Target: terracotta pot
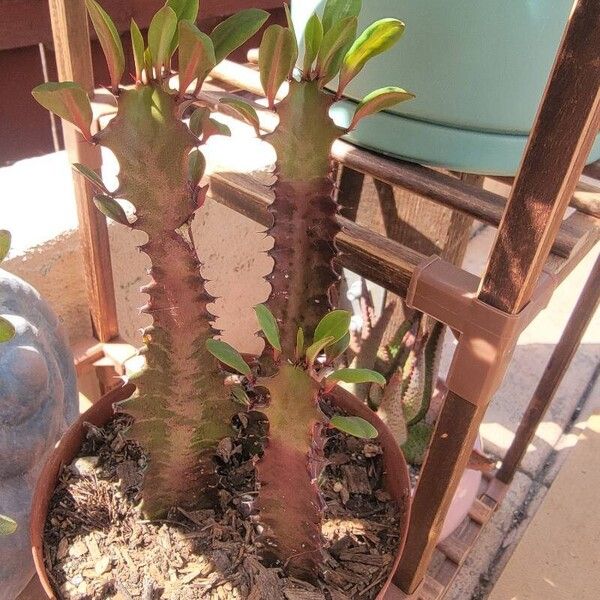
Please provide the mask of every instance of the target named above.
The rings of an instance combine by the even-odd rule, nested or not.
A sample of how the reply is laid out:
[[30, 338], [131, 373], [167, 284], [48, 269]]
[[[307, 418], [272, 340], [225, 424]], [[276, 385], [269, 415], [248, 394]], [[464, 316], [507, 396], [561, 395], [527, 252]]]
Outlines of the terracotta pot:
[[[33, 556], [38, 576], [49, 600], [57, 600], [47, 574], [44, 561], [43, 542], [44, 528], [50, 501], [54, 492], [62, 466], [71, 463], [77, 454], [85, 438], [86, 432], [85, 422], [100, 427], [106, 425], [113, 416], [113, 403], [128, 399], [135, 387], [130, 384], [116, 389], [104, 396], [79, 418], [62, 438], [42, 470], [34, 493], [31, 516], [30, 528]], [[379, 432], [378, 441], [382, 444], [384, 451], [385, 481], [386, 490], [403, 510], [400, 516], [398, 543], [393, 569], [376, 600], [391, 600], [397, 592], [391, 582], [393, 574], [397, 568], [407, 535], [410, 511], [410, 483], [407, 465], [403, 456], [387, 426], [364, 404], [355, 397], [340, 388], [336, 388], [333, 393], [334, 404], [347, 413], [362, 417], [373, 425]]]

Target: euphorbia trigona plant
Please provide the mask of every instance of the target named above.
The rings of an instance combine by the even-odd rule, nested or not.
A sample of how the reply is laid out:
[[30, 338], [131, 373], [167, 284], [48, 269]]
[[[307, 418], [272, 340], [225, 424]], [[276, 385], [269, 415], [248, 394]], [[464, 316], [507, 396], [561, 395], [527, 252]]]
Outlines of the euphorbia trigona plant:
[[[96, 173], [81, 165], [74, 165], [96, 191], [95, 202], [102, 212], [125, 226], [145, 232], [148, 239], [140, 248], [151, 258], [151, 283], [142, 289], [150, 298], [143, 311], [153, 317], [153, 325], [144, 332], [146, 367], [133, 379], [138, 390], [120, 409], [135, 418], [129, 434], [142, 445], [149, 457], [143, 492], [143, 508], [150, 517], [159, 515], [176, 505], [193, 505], [201, 494], [215, 484], [213, 457], [218, 442], [230, 433], [231, 419], [237, 410], [224, 394], [220, 375], [204, 344], [215, 335], [207, 305], [214, 300], [207, 292], [189, 226], [207, 191], [198, 187], [206, 163], [198, 147], [221, 129], [203, 106], [192, 115], [189, 127], [182, 121], [182, 114], [194, 101], [187, 88], [198, 90], [213, 66], [257, 32], [269, 14], [255, 9], [242, 11], [217, 26], [209, 37], [194, 26], [198, 12], [198, 0], [170, 0], [156, 13], [149, 27], [147, 45], [135, 21], [130, 24], [135, 63], [134, 86], [120, 88], [125, 65], [123, 46], [112, 20], [95, 0], [86, 0], [87, 9], [105, 54], [118, 107], [117, 115], [102, 132], [91, 135], [92, 113], [88, 96], [78, 84], [71, 82], [43, 84], [32, 93], [42, 105], [78, 127], [87, 141], [111, 149], [120, 164], [118, 189], [111, 193]], [[179, 87], [171, 88], [171, 60], [178, 47]], [[133, 203], [136, 218], [129, 220], [117, 198]]]
[[[219, 340], [208, 340], [207, 347], [223, 363], [242, 374], [246, 379], [232, 391], [238, 399], [243, 398], [254, 408], [264, 413], [268, 419], [268, 441], [262, 458], [257, 464], [257, 476], [260, 486], [257, 505], [268, 548], [267, 555], [272, 555], [285, 565], [290, 575], [307, 580], [316, 580], [322, 559], [321, 525], [323, 506], [317, 483], [324, 466], [324, 428], [333, 427], [357, 437], [374, 438], [379, 434], [371, 424], [359, 417], [340, 415], [327, 418], [319, 407], [339, 381], [385, 384], [385, 380], [379, 373], [364, 369], [334, 369], [332, 365], [337, 355], [335, 349], [348, 332], [350, 313], [338, 309], [326, 314], [315, 328], [311, 343], [306, 343], [308, 333], [299, 328], [293, 356], [289, 358], [283, 354], [280, 332], [275, 318], [263, 304], [255, 308], [261, 329], [275, 357], [274, 375], [256, 377], [242, 357], [234, 348]], [[249, 397], [258, 398], [258, 404], [253, 405]], [[320, 358], [324, 351], [330, 357]]]
[[[333, 310], [330, 290], [339, 278], [332, 263], [337, 254], [334, 238], [339, 231], [331, 155], [332, 143], [347, 131], [334, 123], [329, 114], [331, 107], [341, 96], [345, 87], [363, 68], [368, 60], [390, 48], [400, 37], [404, 29], [403, 23], [395, 19], [377, 21], [356, 38], [360, 1], [348, 2], [329, 0], [326, 4], [323, 20], [313, 14], [304, 33], [304, 56], [301, 69], [294, 69], [299, 53], [296, 34], [291, 27], [271, 26], [265, 33], [260, 49], [259, 63], [261, 79], [269, 105], [279, 116], [278, 129], [265, 137], [277, 152], [275, 198], [270, 208], [274, 222], [269, 232], [275, 242], [270, 254], [275, 262], [269, 279], [273, 289], [266, 306], [257, 311], [264, 334], [274, 351], [277, 370], [274, 376], [249, 383], [268, 389], [268, 402], [264, 411], [269, 419], [269, 435], [263, 458], [256, 464], [260, 489], [258, 499], [259, 516], [272, 552], [293, 576], [315, 580], [321, 559], [320, 523], [322, 511], [316, 481], [321, 470], [323, 453], [323, 418], [317, 405], [323, 394], [335, 381], [363, 382], [384, 380], [381, 376], [366, 370], [341, 370], [333, 372], [332, 365], [349, 343], [349, 313]], [[362, 118], [414, 96], [400, 88], [388, 87], [369, 94], [358, 106], [349, 128], [355, 127]], [[222, 362], [235, 355], [233, 349], [213, 340], [209, 345]], [[276, 106], [277, 93], [286, 80], [290, 86], [287, 96]], [[326, 87], [339, 74], [338, 93], [328, 92]], [[239, 357], [234, 361], [240, 371], [248, 376], [249, 368], [240, 364]], [[305, 336], [312, 333], [313, 337], [307, 347]]]

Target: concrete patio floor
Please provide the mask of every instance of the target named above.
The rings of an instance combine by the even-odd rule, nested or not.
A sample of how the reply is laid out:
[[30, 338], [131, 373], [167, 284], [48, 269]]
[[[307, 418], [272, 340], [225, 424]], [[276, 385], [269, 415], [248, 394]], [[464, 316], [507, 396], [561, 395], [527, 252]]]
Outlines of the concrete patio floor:
[[577, 443], [546, 495], [544, 501], [529, 525], [490, 595], [490, 600], [596, 600], [600, 592], [600, 514], [598, 510], [598, 492], [600, 488], [600, 472], [596, 467], [600, 449], [600, 414], [595, 414], [589, 419], [583, 432], [579, 435]]
[[[581, 425], [594, 410], [600, 408], [600, 316], [596, 315], [504, 502], [481, 536], [447, 595], [448, 600], [481, 600], [488, 598], [494, 585], [577, 440]], [[13, 229], [15, 246], [4, 268], [31, 281], [49, 300], [64, 321], [73, 341], [90, 335], [74, 219], [75, 211], [68, 165], [63, 153], [27, 160], [0, 170], [0, 188], [2, 192], [2, 227]], [[251, 306], [265, 299], [269, 289], [262, 278], [269, 270], [269, 261], [262, 252], [269, 246], [260, 227], [209, 199], [195, 225], [203, 230], [203, 236], [196, 235], [200, 252], [206, 259], [206, 276], [211, 280], [210, 291], [217, 296], [228, 295], [228, 304], [218, 300], [214, 311], [220, 315], [216, 325], [224, 330], [226, 339], [247, 351], [255, 350], [258, 344], [251, 325], [240, 327], [240, 323], [251, 323]], [[522, 335], [506, 379], [487, 412], [481, 431], [486, 452], [498, 458], [504, 455], [524, 410], [600, 249], [600, 244], [559, 288], [549, 306]], [[130, 235], [120, 227], [111, 225], [110, 232], [121, 329], [125, 338], [133, 342], [142, 323], [137, 308], [144, 298], [137, 290], [145, 278], [143, 257], [136, 251]], [[265, 166], [265, 148], [243, 129], [242, 136], [235, 141], [216, 139], [210, 144], [209, 163], [213, 169], [251, 171]], [[464, 266], [474, 273], [482, 273], [495, 233], [489, 226], [474, 229]], [[107, 156], [105, 168], [106, 179], [109, 183], [117, 170], [113, 161]], [[442, 367], [447, 369], [452, 353], [452, 341], [447, 339]], [[493, 600], [512, 600], [508, 597], [493, 596]]]

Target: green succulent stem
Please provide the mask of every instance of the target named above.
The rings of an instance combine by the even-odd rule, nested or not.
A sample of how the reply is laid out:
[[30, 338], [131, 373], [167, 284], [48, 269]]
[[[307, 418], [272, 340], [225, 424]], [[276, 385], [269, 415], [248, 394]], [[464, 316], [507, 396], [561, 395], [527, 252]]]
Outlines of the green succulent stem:
[[206, 341], [216, 334], [211, 324], [213, 317], [206, 306], [215, 300], [206, 290], [199, 260], [191, 238], [185, 233], [198, 207], [195, 192], [188, 180], [188, 156], [198, 141], [176, 115], [178, 109], [174, 94], [156, 83], [124, 91], [120, 95], [117, 115], [97, 137], [97, 141], [115, 154], [120, 166], [118, 196], [131, 202], [136, 208], [136, 219], [132, 227], [146, 233], [149, 240], [139, 248], [149, 256], [151, 283], [141, 290], [150, 296], [142, 310], [153, 318], [153, 325], [144, 332], [146, 366], [133, 380], [137, 388], [132, 398], [120, 405], [120, 410], [135, 417], [129, 435], [143, 446], [150, 457], [143, 492], [143, 507], [148, 516], [160, 516], [172, 506], [192, 506], [216, 484], [213, 457], [218, 441], [231, 433], [231, 419], [237, 410], [223, 390], [221, 376], [212, 357], [206, 348]]
[[329, 118], [329, 110], [335, 98], [320, 88], [317, 82], [298, 81], [292, 80], [288, 96], [279, 104], [277, 111], [280, 119], [279, 127], [265, 138], [274, 148], [277, 154], [276, 173], [277, 179], [273, 189], [275, 197], [270, 209], [274, 222], [268, 233], [276, 240], [270, 254], [274, 261], [274, 268], [268, 279], [273, 289], [267, 304], [282, 329], [282, 351], [288, 359], [294, 356], [298, 328], [308, 331], [314, 331], [319, 321], [331, 308], [330, 288], [340, 279], [332, 262], [337, 253], [334, 240], [340, 229], [336, 219], [338, 208], [334, 195], [335, 189], [330, 155], [332, 143], [345, 132]]
[[300, 579], [315, 581], [321, 560], [321, 538], [322, 501], [317, 485], [317, 481], [324, 465], [323, 451], [324, 443], [323, 430], [324, 418], [318, 407], [320, 385], [306, 370], [286, 363], [273, 377], [260, 379], [256, 384], [268, 389], [270, 397], [269, 407], [262, 409], [269, 420], [269, 436], [263, 459], [257, 463], [257, 476], [260, 486], [258, 505], [260, 520], [265, 528], [264, 537], [271, 552], [282, 564], [286, 563], [289, 574]]
[[[87, 92], [76, 82], [47, 83], [36, 87], [31, 93], [42, 106], [79, 128], [86, 139], [110, 149], [119, 162], [119, 188], [111, 194], [95, 171], [81, 164], [73, 165], [98, 193], [93, 200], [100, 211], [114, 221], [145, 233], [148, 241], [139, 247], [151, 260], [150, 283], [143, 290], [150, 298], [142, 310], [153, 318], [153, 324], [144, 333], [145, 368], [132, 379], [137, 387], [134, 396], [120, 405], [121, 410], [135, 417], [129, 435], [141, 443], [149, 457], [143, 491], [143, 508], [148, 517], [160, 516], [175, 506], [193, 506], [217, 485], [213, 457], [219, 441], [231, 434], [231, 417], [238, 411], [223, 388], [220, 371], [207, 346], [217, 332], [212, 328], [213, 316], [206, 307], [215, 299], [207, 293], [190, 227], [194, 214], [203, 202], [207, 188], [198, 188], [207, 163], [197, 146], [216, 133], [226, 133], [226, 127], [209, 118], [209, 110], [197, 111], [188, 128], [180, 118], [191, 102], [185, 91], [195, 82], [197, 91], [212, 68], [255, 34], [270, 15], [259, 9], [245, 9], [223, 21], [207, 36], [195, 26], [199, 8], [199, 0], [167, 0], [151, 20], [146, 44], [137, 24], [132, 20], [131, 35], [135, 66], [135, 89], [119, 87], [126, 66], [122, 42], [113, 20], [96, 0], [85, 0], [87, 10], [103, 50], [118, 108], [116, 117], [98, 135], [91, 137], [93, 113]], [[179, 48], [180, 91], [169, 89], [172, 57]], [[135, 208], [135, 220], [131, 223], [118, 199], [130, 201]], [[237, 110], [257, 121], [257, 116], [237, 101]], [[0, 318], [0, 338], [11, 333]], [[0, 259], [4, 243], [0, 238]]]

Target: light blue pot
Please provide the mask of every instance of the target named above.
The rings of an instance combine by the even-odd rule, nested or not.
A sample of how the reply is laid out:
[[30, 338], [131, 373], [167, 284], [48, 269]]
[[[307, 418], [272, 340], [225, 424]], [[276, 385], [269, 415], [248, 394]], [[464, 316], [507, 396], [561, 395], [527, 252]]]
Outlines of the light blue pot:
[[[347, 100], [335, 106], [334, 115], [339, 124], [347, 125], [358, 101], [373, 89], [389, 85], [398, 85], [416, 94], [417, 98], [380, 115], [367, 119], [347, 138], [358, 145], [413, 161], [468, 172], [504, 175], [513, 175], [517, 169], [574, 0], [363, 0], [360, 30], [379, 18], [396, 17], [406, 22], [406, 33], [394, 49], [372, 60], [346, 91]], [[291, 5], [297, 32], [303, 32], [306, 21], [315, 9], [321, 13], [325, 0], [294, 0]], [[590, 154], [590, 162], [600, 158], [600, 140]]]

